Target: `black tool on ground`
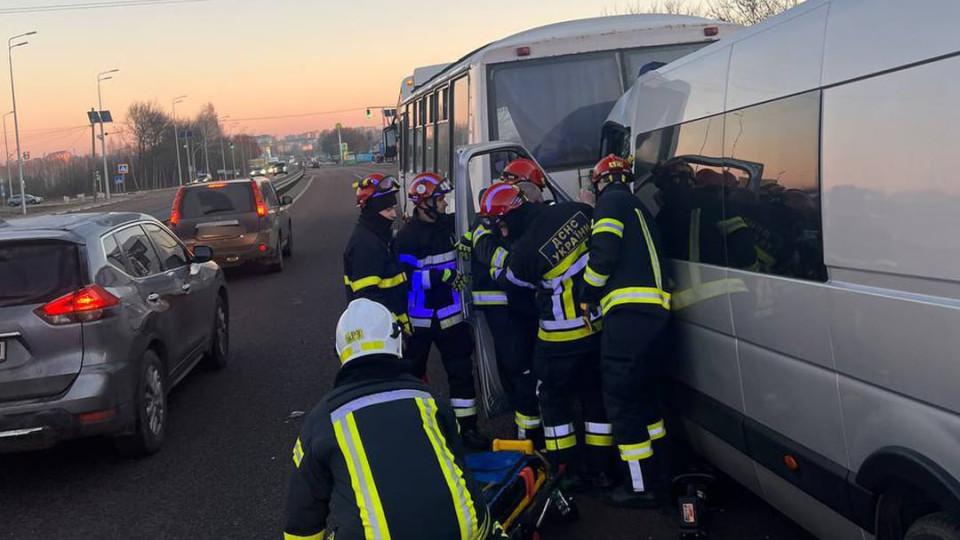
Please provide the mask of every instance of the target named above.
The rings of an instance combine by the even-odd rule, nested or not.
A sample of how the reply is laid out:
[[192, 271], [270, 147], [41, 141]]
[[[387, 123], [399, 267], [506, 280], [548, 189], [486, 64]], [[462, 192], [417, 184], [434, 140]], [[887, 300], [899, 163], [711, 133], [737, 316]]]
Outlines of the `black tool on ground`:
[[707, 537], [708, 505], [710, 501], [710, 494], [717, 480], [714, 475], [706, 472], [692, 472], [678, 476], [673, 479], [673, 492], [676, 498], [679, 522], [679, 537], [684, 540], [702, 539]]

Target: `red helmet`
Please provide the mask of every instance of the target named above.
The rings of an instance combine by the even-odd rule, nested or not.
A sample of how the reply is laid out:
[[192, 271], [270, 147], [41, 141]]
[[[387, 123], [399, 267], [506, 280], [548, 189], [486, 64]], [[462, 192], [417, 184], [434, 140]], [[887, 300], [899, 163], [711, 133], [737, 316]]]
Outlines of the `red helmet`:
[[485, 191], [480, 201], [480, 215], [487, 218], [500, 218], [523, 205], [526, 201], [520, 188], [515, 185], [504, 182], [496, 182]]
[[514, 184], [520, 182], [529, 182], [534, 184], [542, 190], [546, 188], [545, 177], [543, 172], [540, 168], [533, 160], [525, 158], [520, 158], [512, 161], [506, 165], [501, 175], [501, 180], [508, 183]]
[[399, 191], [399, 185], [397, 181], [393, 176], [385, 175], [378, 173], [373, 173], [363, 178], [355, 184], [356, 190], [357, 207], [363, 208], [370, 199], [396, 193]]
[[452, 187], [448, 181], [438, 174], [430, 172], [424, 172], [415, 177], [409, 186], [407, 196], [417, 206], [432, 198], [441, 196], [452, 191]]
[[629, 182], [633, 176], [630, 160], [611, 154], [602, 159], [595, 165], [591, 179], [595, 185], [605, 178], [610, 176], [612, 181]]

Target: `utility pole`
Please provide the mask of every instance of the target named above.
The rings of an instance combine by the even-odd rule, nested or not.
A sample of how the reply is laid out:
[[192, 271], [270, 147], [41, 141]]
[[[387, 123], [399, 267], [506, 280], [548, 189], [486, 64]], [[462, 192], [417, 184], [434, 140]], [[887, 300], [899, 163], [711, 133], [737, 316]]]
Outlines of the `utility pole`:
[[231, 161], [232, 177], [237, 179], [237, 173], [235, 157], [235, 143], [232, 139], [230, 144], [231, 154]]
[[98, 184], [97, 180], [98, 174], [96, 171], [96, 160], [97, 156], [96, 149], [96, 130], [97, 120], [99, 117], [99, 113], [92, 107], [89, 114], [91, 124], [92, 162], [94, 165], [94, 173], [92, 177], [93, 185], [93, 198], [95, 202], [98, 197]]
[[212, 177], [213, 175], [210, 174], [209, 155], [208, 148], [208, 122], [204, 120], [203, 131], [203, 146], [205, 166], [205, 172]]
[[175, 136], [175, 147], [177, 163], [177, 168], [179, 185], [183, 186], [183, 179], [180, 155], [180, 146], [176, 113], [176, 105], [184, 100], [188, 96], [184, 95], [174, 98], [172, 106], [173, 108], [173, 124]]
[[13, 195], [12, 173], [10, 167], [10, 157], [8, 144], [8, 140], [6, 118], [14, 113], [11, 111], [3, 115], [4, 144], [5, 152], [6, 171], [8, 183], [7, 200]]
[[108, 170], [106, 144], [104, 124], [104, 112], [102, 100], [101, 82], [112, 79], [111, 76], [105, 76], [119, 71], [119, 69], [112, 69], [98, 74], [97, 78], [98, 98], [98, 102], [100, 118], [100, 128], [101, 150], [103, 161], [103, 183], [105, 191], [105, 196], [108, 201], [111, 197], [110, 186], [110, 178]]
[[[223, 169], [223, 179], [226, 180], [227, 178], [226, 165], [224, 143], [224, 131], [225, 130], [221, 129], [220, 137], [220, 141], [221, 157]], [[229, 116], [224, 116], [221, 120], [225, 120], [229, 118]]]
[[240, 143], [241, 161], [242, 170], [243, 176], [247, 176], [247, 161], [245, 155], [245, 146], [246, 138], [242, 138]]
[[342, 165], [344, 160], [343, 146], [342, 142], [341, 133], [341, 124], [337, 122], [336, 126], [338, 138], [338, 151], [340, 158], [340, 165]]
[[23, 172], [23, 164], [19, 133], [19, 123], [15, 91], [13, 66], [12, 59], [12, 49], [27, 45], [29, 41], [23, 41], [13, 45], [13, 41], [20, 38], [35, 35], [37, 31], [32, 31], [14, 36], [8, 39], [8, 63], [10, 72], [11, 90], [11, 94], [13, 106], [13, 113], [15, 128], [15, 136], [18, 166], [19, 176], [22, 214], [26, 215], [27, 211], [25, 193], [25, 184]]
[[185, 135], [186, 142], [185, 147], [187, 153], [188, 169], [188, 183], [192, 183], [194, 179], [194, 169], [192, 157], [192, 153], [190, 149], [190, 140], [192, 137], [192, 130], [188, 129]]

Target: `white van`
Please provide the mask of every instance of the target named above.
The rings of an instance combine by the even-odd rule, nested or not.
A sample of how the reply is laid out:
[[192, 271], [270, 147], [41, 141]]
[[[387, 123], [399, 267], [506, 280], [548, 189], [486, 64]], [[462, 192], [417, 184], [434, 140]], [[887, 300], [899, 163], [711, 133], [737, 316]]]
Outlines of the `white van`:
[[642, 76], [614, 109], [604, 129], [603, 149], [635, 156], [640, 196], [656, 213], [674, 269], [675, 319], [679, 350], [667, 362], [679, 389], [673, 394], [690, 440], [702, 455], [821, 538], [960, 538], [960, 178], [953, 177], [960, 171], [960, 0], [809, 0], [798, 7]]

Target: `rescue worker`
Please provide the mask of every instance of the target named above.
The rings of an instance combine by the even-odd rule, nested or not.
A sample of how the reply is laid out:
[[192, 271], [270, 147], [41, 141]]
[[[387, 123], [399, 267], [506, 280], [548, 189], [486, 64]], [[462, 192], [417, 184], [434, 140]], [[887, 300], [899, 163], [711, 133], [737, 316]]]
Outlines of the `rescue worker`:
[[463, 318], [461, 291], [464, 287], [464, 277], [457, 269], [455, 225], [451, 215], [446, 214], [446, 194], [451, 191], [450, 183], [435, 173], [421, 173], [414, 178], [408, 189], [408, 197], [415, 207], [413, 218], [403, 226], [398, 237], [399, 259], [410, 280], [407, 308], [413, 332], [407, 344], [407, 357], [411, 362], [414, 376], [425, 377], [428, 358], [432, 345], [437, 344], [448, 378], [452, 406], [459, 422], [464, 443], [470, 448], [489, 449], [490, 441], [477, 430], [477, 404], [472, 362], [473, 342], [472, 330]]
[[[564, 202], [550, 206], [528, 202], [517, 186], [499, 182], [488, 189], [481, 203], [480, 214], [497, 221], [502, 235], [511, 239], [511, 250], [495, 262], [494, 274], [501, 286], [535, 290], [539, 319], [533, 367], [539, 382], [538, 394], [547, 451], [553, 464], [570, 471], [571, 488], [575, 488], [585, 474], [596, 487], [610, 487], [612, 456], [612, 427], [607, 421], [600, 390], [599, 354], [600, 350], [600, 311], [582, 315], [577, 308], [588, 256], [587, 245], [590, 235], [591, 207], [582, 203]], [[579, 454], [577, 430], [574, 426], [574, 403], [578, 396], [581, 403], [585, 425], [585, 454]]]
[[513, 160], [506, 165], [500, 177], [501, 181], [512, 184], [517, 185], [523, 192], [528, 201], [535, 203], [539, 203], [544, 202], [543, 195], [543, 190], [546, 189], [546, 176], [540, 168], [533, 160], [525, 158], [519, 158]]
[[666, 431], [656, 398], [658, 369], [653, 346], [667, 325], [670, 309], [670, 295], [665, 289], [665, 272], [662, 262], [659, 230], [652, 216], [630, 190], [633, 175], [629, 161], [610, 154], [595, 165], [591, 180], [597, 199], [593, 217], [588, 265], [586, 265], [581, 299], [585, 310], [599, 305], [603, 312], [602, 363], [603, 398], [613, 426], [613, 435], [622, 461], [627, 467], [629, 482], [609, 495], [610, 503], [627, 506], [652, 507], [660, 503], [660, 478], [653, 442], [664, 439]]
[[[536, 312], [532, 291], [506, 291], [496, 281], [491, 273], [495, 259], [509, 249], [509, 245], [492, 223], [482, 216], [478, 216], [471, 230], [467, 232], [461, 242], [467, 248], [464, 254], [469, 256], [471, 264], [471, 284], [473, 305], [483, 313], [491, 332], [502, 382], [513, 407], [516, 427], [516, 437], [521, 440], [533, 440], [537, 448], [543, 448], [542, 427], [536, 395], [536, 381], [532, 371], [532, 362], [536, 331]], [[533, 309], [523, 309], [527, 304], [534, 305]], [[484, 189], [479, 196], [482, 202]]]
[[407, 284], [406, 275], [400, 265], [393, 232], [393, 225], [397, 216], [397, 196], [399, 185], [395, 178], [378, 173], [374, 173], [357, 182], [356, 195], [357, 205], [362, 211], [343, 255], [344, 281], [348, 301], [358, 298], [368, 298], [384, 305], [394, 314], [407, 333], [411, 332], [407, 311]]
[[435, 396], [425, 384], [411, 376], [405, 363], [401, 361], [402, 331], [389, 309], [362, 297], [351, 302], [336, 326], [336, 349], [342, 365], [332, 389], [308, 415], [293, 449], [294, 468], [289, 481], [284, 540], [362, 540], [374, 538], [433, 540], [498, 538], [482, 495], [467, 470], [453, 412], [445, 401]]

